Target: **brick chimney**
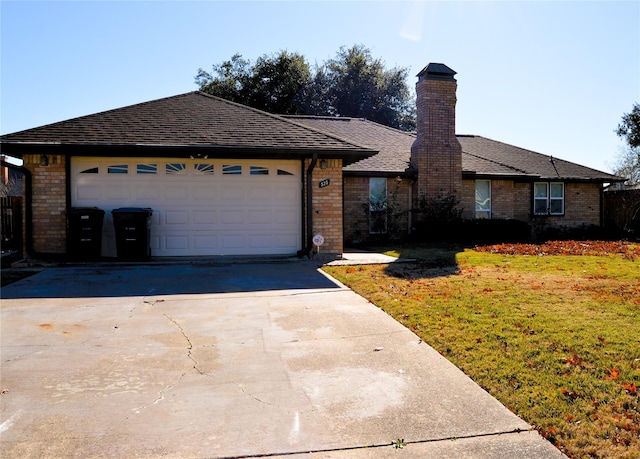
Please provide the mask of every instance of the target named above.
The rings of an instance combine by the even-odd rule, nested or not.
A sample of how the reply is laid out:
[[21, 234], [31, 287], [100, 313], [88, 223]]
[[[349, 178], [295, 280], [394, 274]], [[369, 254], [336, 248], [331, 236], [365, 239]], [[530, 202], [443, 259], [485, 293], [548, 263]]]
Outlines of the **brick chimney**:
[[456, 72], [443, 64], [431, 63], [418, 74], [418, 81], [416, 85], [417, 103], [417, 137], [411, 148], [411, 163], [418, 172], [417, 189], [417, 198], [430, 200], [455, 195], [460, 199], [462, 190], [462, 167], [461, 146], [455, 135], [455, 112], [457, 83], [454, 77]]

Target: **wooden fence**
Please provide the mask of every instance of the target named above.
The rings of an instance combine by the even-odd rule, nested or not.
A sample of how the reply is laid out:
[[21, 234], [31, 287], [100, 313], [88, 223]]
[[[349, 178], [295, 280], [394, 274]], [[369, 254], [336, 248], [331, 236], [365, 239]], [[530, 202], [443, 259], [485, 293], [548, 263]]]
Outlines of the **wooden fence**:
[[640, 190], [622, 190], [620, 191], [608, 191], [604, 193], [605, 224], [610, 227], [613, 227], [630, 236], [640, 237]]
[[0, 197], [0, 217], [1, 251], [2, 253], [10, 251], [20, 251], [22, 248], [22, 197]]

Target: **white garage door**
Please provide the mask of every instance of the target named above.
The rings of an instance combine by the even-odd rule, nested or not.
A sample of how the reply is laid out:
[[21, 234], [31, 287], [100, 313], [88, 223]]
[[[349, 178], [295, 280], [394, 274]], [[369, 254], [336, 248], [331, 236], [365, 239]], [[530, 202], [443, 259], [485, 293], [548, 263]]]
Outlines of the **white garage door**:
[[301, 248], [301, 167], [299, 161], [286, 161], [126, 158], [111, 159], [84, 157], [73, 157], [71, 164], [72, 207], [98, 207], [106, 211], [103, 231], [102, 256], [116, 256], [115, 235], [111, 210], [123, 207], [148, 207], [153, 209], [150, 242], [153, 256], [239, 255], [294, 254]]

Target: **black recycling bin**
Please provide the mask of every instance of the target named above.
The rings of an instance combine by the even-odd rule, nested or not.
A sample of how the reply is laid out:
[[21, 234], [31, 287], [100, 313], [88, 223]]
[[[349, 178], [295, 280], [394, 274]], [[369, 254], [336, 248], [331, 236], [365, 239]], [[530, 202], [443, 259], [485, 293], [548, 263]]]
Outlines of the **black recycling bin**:
[[67, 252], [69, 257], [76, 260], [95, 260], [100, 258], [102, 245], [102, 230], [105, 211], [96, 207], [81, 207], [76, 208], [70, 208], [67, 213]]
[[150, 242], [150, 232], [152, 208], [119, 208], [111, 211], [113, 218], [116, 236], [116, 247], [118, 259], [136, 261], [148, 261], [151, 255]]

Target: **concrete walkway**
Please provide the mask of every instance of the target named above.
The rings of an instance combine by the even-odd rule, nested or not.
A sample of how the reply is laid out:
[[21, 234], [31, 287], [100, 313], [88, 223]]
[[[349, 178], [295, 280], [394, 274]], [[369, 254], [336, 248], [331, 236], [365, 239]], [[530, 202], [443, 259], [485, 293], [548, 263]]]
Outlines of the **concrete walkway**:
[[344, 265], [378, 264], [400, 263], [414, 261], [413, 259], [397, 258], [383, 254], [364, 251], [357, 251], [353, 250], [342, 254], [342, 259], [329, 261], [327, 265], [337, 266]]
[[562, 454], [425, 343], [378, 308], [319, 272], [313, 260], [286, 263], [213, 265], [204, 264], [119, 266], [102, 265], [48, 269], [3, 289], [0, 314], [1, 354], [0, 457], [126, 457], [243, 458], [266, 457], [335, 458], [535, 458], [561, 458]]

